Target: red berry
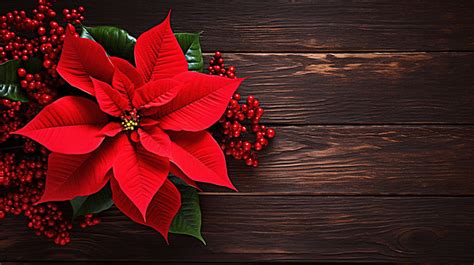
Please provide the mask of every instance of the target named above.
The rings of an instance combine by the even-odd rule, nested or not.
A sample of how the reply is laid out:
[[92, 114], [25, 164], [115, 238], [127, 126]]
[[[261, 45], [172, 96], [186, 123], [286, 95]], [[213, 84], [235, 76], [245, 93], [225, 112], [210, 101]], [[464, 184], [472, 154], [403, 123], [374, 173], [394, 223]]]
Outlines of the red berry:
[[249, 95], [247, 98], [247, 103], [249, 106], [253, 106], [253, 101], [254, 103], [255, 97], [253, 95]]
[[251, 109], [247, 111], [247, 118], [250, 119], [254, 116], [255, 112], [253, 109]]
[[246, 165], [251, 166], [253, 165], [254, 160], [251, 158], [247, 158], [245, 161]]
[[243, 143], [243, 149], [246, 151], [250, 151], [250, 150], [252, 146], [250, 143], [250, 142], [247, 141]]
[[267, 129], [267, 130], [266, 134], [268, 138], [274, 138], [275, 136], [275, 130], [271, 128]]
[[51, 68], [51, 67], [53, 63], [51, 60], [48, 59], [43, 61], [43, 66], [47, 69]]
[[37, 31], [38, 34], [40, 35], [44, 35], [46, 33], [46, 29], [43, 27], [39, 27]]
[[57, 22], [55, 21], [51, 21], [50, 23], [50, 27], [53, 29], [55, 29], [59, 26]]
[[30, 82], [33, 81], [34, 77], [32, 74], [27, 74], [25, 78], [26, 80], [26, 81]]
[[237, 93], [234, 93], [233, 98], [238, 101], [241, 99], [241, 95]]
[[260, 104], [259, 100], [257, 99], [256, 98], [253, 102], [253, 107], [255, 108], [259, 106]]
[[41, 21], [45, 19], [45, 15], [43, 13], [40, 13], [36, 14], [35, 18], [40, 21]]
[[20, 82], [20, 86], [23, 88], [27, 88], [28, 86], [28, 81], [24, 80], [21, 80]]
[[42, 94], [39, 100], [39, 103], [43, 105], [46, 105], [51, 102], [52, 98], [51, 96], [47, 94], [43, 94], [43, 96]]
[[253, 165], [252, 166], [254, 167], [258, 167], [258, 162], [259, 164], [258, 160], [254, 160]]
[[27, 73], [25, 69], [23, 68], [19, 68], [17, 72], [18, 72], [18, 76], [21, 77], [25, 77]]

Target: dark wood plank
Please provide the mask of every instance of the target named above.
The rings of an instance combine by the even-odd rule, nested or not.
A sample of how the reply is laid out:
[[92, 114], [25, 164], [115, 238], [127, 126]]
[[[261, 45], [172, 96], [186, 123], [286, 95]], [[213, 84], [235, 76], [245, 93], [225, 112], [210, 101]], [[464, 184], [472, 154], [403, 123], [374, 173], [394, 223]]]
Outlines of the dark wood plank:
[[[474, 171], [474, 126], [423, 126], [419, 127], [391, 126], [308, 126], [306, 127], [277, 127], [277, 136], [273, 143], [261, 157], [260, 166], [256, 169], [243, 166], [241, 161], [229, 160], [230, 175], [234, 183], [241, 193], [257, 192], [264, 194], [358, 194], [441, 195], [474, 195], [474, 183], [472, 179]], [[207, 191], [225, 190], [206, 186]]]
[[[2, 265], [72, 265], [109, 265], [112, 263], [105, 261], [100, 262], [80, 261], [81, 262], [74, 261], [72, 264], [71, 261], [38, 261], [36, 262], [2, 262]], [[190, 265], [188, 264], [197, 265], [211, 265], [207, 262], [188, 262], [184, 263], [178, 262], [160, 262], [159, 265]], [[155, 264], [157, 263], [152, 261], [148, 262], [146, 261], [142, 262], [132, 261], [134, 262], [126, 261], [113, 261], [113, 264], [125, 265], [138, 264]], [[244, 262], [240, 262], [237, 264], [246, 265], [264, 265], [265, 263]], [[219, 262], [219, 265], [235, 265], [235, 262]], [[291, 264], [286, 264], [291, 265]]]
[[[161, 21], [171, 8], [173, 12], [173, 26], [176, 31], [197, 32], [204, 31], [203, 46], [206, 51], [213, 51], [219, 49], [226, 51], [278, 51], [282, 52], [299, 51], [354, 51], [433, 50], [439, 51], [454, 50], [474, 50], [474, 2], [467, 0], [449, 1], [445, 0], [399, 1], [352, 1], [336, 0], [312, 1], [308, 0], [296, 1], [254, 1], [248, 0], [230, 1], [226, 0], [210, 1], [177, 0], [171, 1], [154, 1], [144, 0], [126, 1], [104, 0], [99, 1], [75, 0], [59, 4], [71, 6], [71, 2], [84, 4], [87, 8], [87, 23], [91, 25], [114, 25], [127, 29], [136, 36]], [[19, 8], [18, 1], [2, 1], [0, 10], [9, 10], [13, 7]], [[23, 0], [21, 4], [28, 6], [34, 0]]]
[[104, 0], [99, 3], [95, 1], [83, 1], [89, 8], [87, 15], [89, 24], [102, 24], [115, 25], [126, 28], [134, 34], [138, 34], [162, 20], [169, 9], [173, 10], [173, 26], [176, 31], [204, 31], [203, 46], [206, 51], [213, 51], [217, 49], [231, 51], [328, 51], [414, 50], [472, 50], [474, 46], [474, 4], [471, 0], [455, 1], [342, 1], [250, 1], [200, 1], [199, 4], [191, 0], [159, 1], [138, 0], [134, 1], [122, 1]]
[[356, 124], [457, 123], [474, 123], [474, 53], [364, 53], [362, 54], [225, 54], [228, 63], [237, 66], [239, 76], [251, 76], [240, 89], [243, 94], [254, 94], [262, 100], [266, 111], [264, 121], [280, 124]]
[[18, 219], [7, 219], [2, 228], [0, 247], [4, 251], [3, 260], [10, 261], [39, 260], [76, 261], [171, 261], [184, 262], [287, 261], [353, 261], [392, 262], [471, 262], [474, 251], [474, 230], [470, 229], [474, 224], [474, 198], [455, 198], [407, 197], [403, 198], [377, 197], [259, 196], [201, 196], [204, 218], [204, 235], [209, 245], [204, 246], [194, 239], [183, 236], [172, 236], [168, 247], [157, 233], [130, 221], [116, 210], [108, 211], [103, 218], [104, 224], [90, 229], [80, 230], [74, 234], [73, 243], [65, 247], [57, 247], [38, 238], [32, 238], [31, 232], [26, 230]]
[[[71, 261], [34, 261], [32, 262], [2, 262], [2, 265], [60, 265], [71, 265], [71, 262]], [[87, 261], [74, 261], [72, 264], [75, 265], [110, 265], [110, 262], [104, 261], [93, 261], [95, 262]], [[209, 265], [209, 262], [188, 262], [184, 263], [178, 262], [160, 262], [160, 265], [190, 265], [188, 264], [197, 265]], [[113, 264], [125, 265], [144, 264], [156, 264], [156, 262], [150, 261], [144, 261], [140, 262], [132, 261], [133, 262], [128, 261], [124, 261], [114, 260]], [[248, 265], [264, 265], [264, 263], [256, 262], [240, 262], [237, 264]], [[235, 262], [219, 262], [219, 265], [235, 265]]]
[[[268, 110], [266, 120], [273, 123], [286, 124], [330, 124], [353, 123], [369, 124], [378, 123], [474, 123], [474, 73], [474, 53], [344, 53], [328, 54], [324, 53], [238, 54], [227, 54], [227, 62], [238, 67], [240, 76], [250, 76], [242, 91], [246, 93], [253, 93], [261, 97]], [[90, 4], [91, 24], [102, 24], [110, 20], [111, 24], [120, 23], [135, 27], [147, 27], [166, 10], [162, 1], [148, 2], [132, 2], [122, 1], [109, 5], [109, 0], [98, 3]], [[474, 20], [474, 16], [453, 15], [450, 5], [460, 8], [469, 2], [461, 1], [436, 3], [419, 1], [396, 1], [375, 4], [370, 2], [364, 3], [349, 3], [339, 10], [352, 10], [353, 5], [371, 6], [357, 9], [373, 12], [371, 17], [380, 15], [387, 24], [391, 17], [383, 13], [384, 9], [395, 11], [397, 6], [402, 6], [411, 12], [451, 12], [454, 19], [470, 19]], [[226, 32], [208, 21], [196, 23], [195, 19], [215, 19], [211, 16], [196, 15], [192, 12], [211, 12], [215, 8], [224, 9], [231, 8], [236, 16], [241, 11], [236, 5], [248, 8], [248, 2], [238, 3], [231, 1], [220, 6], [217, 2], [204, 2], [202, 8], [194, 9], [180, 1], [175, 1], [177, 17], [183, 10], [181, 21], [193, 27], [209, 26], [218, 29], [217, 33]], [[339, 1], [327, 2], [303, 2], [294, 3], [282, 2], [274, 3], [275, 8], [282, 6], [307, 7], [302, 10], [311, 10], [310, 7], [321, 5], [338, 5]], [[217, 45], [225, 45], [233, 37], [243, 37], [234, 32], [228, 36], [222, 36], [226, 42], [214, 40], [208, 35], [203, 35], [204, 47], [208, 39]], [[239, 16], [231, 25], [251, 19], [247, 16]], [[254, 9], [260, 12], [270, 12], [257, 7], [268, 2], [257, 2]], [[281, 38], [289, 39], [294, 44], [294, 38], [282, 34]], [[463, 29], [464, 35], [474, 37], [467, 29]], [[423, 26], [433, 28], [433, 23], [424, 22]], [[410, 5], [422, 5], [426, 8], [410, 8]], [[317, 31], [318, 27], [306, 28], [309, 32]], [[465, 8], [463, 12], [474, 12], [473, 8]], [[128, 13], [125, 20], [123, 13], [124, 5]], [[470, 24], [464, 23], [455, 24], [462, 28]], [[399, 40], [411, 40], [397, 34]], [[434, 44], [428, 39], [423, 39], [423, 43]], [[251, 33], [256, 39], [263, 34]], [[243, 43], [251, 43], [249, 39], [242, 38]], [[277, 45], [282, 42], [277, 39], [271, 45]], [[337, 35], [347, 36], [356, 31], [350, 30], [348, 34]], [[462, 43], [455, 38], [449, 38], [456, 43]], [[290, 12], [279, 14], [289, 16], [294, 13]], [[369, 40], [374, 40], [377, 36], [370, 36]], [[318, 18], [316, 11], [311, 17]], [[333, 24], [340, 26], [334, 18]], [[376, 29], [386, 29], [379, 25]], [[426, 34], [418, 33], [424, 38]], [[265, 47], [260, 44], [256, 47]]]

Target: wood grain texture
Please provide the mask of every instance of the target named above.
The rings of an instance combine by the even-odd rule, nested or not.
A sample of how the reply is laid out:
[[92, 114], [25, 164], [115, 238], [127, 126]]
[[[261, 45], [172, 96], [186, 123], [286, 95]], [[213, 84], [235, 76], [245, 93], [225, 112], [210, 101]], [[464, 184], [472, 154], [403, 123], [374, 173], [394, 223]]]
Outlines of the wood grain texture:
[[168, 247], [157, 233], [130, 221], [115, 209], [107, 212], [103, 218], [104, 226], [78, 231], [74, 234], [73, 243], [65, 247], [56, 247], [38, 238], [31, 238], [31, 232], [23, 228], [19, 219], [9, 220], [3, 224], [0, 245], [5, 252], [1, 258], [6, 261], [40, 260], [77, 261], [191, 261], [195, 262], [278, 261], [346, 261], [399, 262], [471, 262], [474, 251], [474, 230], [470, 229], [474, 224], [474, 198], [427, 198], [405, 197], [400, 198], [370, 197], [264, 196], [201, 196], [204, 222], [203, 233], [208, 245], [204, 246], [197, 240], [183, 236], [172, 236]]
[[87, 11], [87, 23], [114, 25], [122, 27], [137, 35], [161, 21], [169, 10], [173, 10], [172, 24], [176, 32], [204, 31], [203, 46], [205, 50], [278, 52], [297, 51], [350, 51], [434, 50], [438, 51], [455, 50], [474, 50], [474, 3], [469, 0], [447, 1], [378, 1], [374, 0], [364, 1], [325, 0], [321, 1], [300, 0], [296, 1], [254, 1], [250, 0], [228, 1], [196, 1], [192, 0], [154, 1], [145, 0], [127, 1], [102, 0], [99, 5], [94, 1], [80, 1], [91, 8]]
[[[353, 124], [460, 123], [474, 123], [474, 73], [474, 53], [466, 52], [431, 53], [427, 52], [397, 53], [263, 53], [225, 54], [228, 63], [237, 66], [239, 75], [251, 77], [243, 85], [242, 92], [256, 94], [267, 107], [266, 121], [279, 124]], [[242, 9], [251, 9], [248, 1], [230, 1], [220, 6], [218, 2], [202, 2], [198, 8], [190, 8], [190, 1], [174, 1], [166, 4], [162, 1], [138, 1], [138, 3], [127, 1], [116, 1], [112, 4], [107, 0], [97, 4], [90, 4], [89, 16], [91, 25], [108, 23], [132, 27], [146, 27], [155, 23], [151, 16], [158, 17], [167, 10], [162, 5], [176, 5], [176, 22], [195, 27], [211, 27], [203, 37], [203, 47], [208, 50], [216, 50], [206, 48], [206, 41], [219, 45], [239, 45], [229, 40], [233, 37], [241, 37], [235, 32], [219, 41], [212, 38], [212, 34], [220, 34], [227, 31], [218, 29], [208, 21], [192, 23], [194, 19], [214, 19], [214, 16], [202, 16], [203, 12], [211, 12], [215, 8], [224, 9], [237, 16]], [[321, 1], [312, 2], [306, 1], [289, 2], [277, 1], [274, 7], [288, 6], [310, 10], [312, 6], [340, 6], [331, 9], [348, 12], [359, 5], [368, 7], [355, 9], [360, 10], [372, 10], [372, 16], [383, 16], [385, 22], [390, 24], [391, 18], [382, 12], [390, 10], [394, 12], [402, 7], [413, 12], [451, 12], [449, 8], [456, 8], [465, 12], [473, 12], [474, 8], [462, 8], [470, 4], [466, 1], [441, 1], [437, 3], [420, 1], [364, 2], [349, 2], [342, 4], [338, 1], [327, 2]], [[246, 32], [238, 27], [238, 23], [247, 23], [250, 16], [240, 16], [230, 23], [226, 24], [235, 26], [237, 32]], [[452, 24], [463, 28], [462, 35], [474, 37], [466, 27], [470, 24], [465, 21]], [[255, 9], [259, 12], [274, 13], [259, 9], [259, 5], [267, 5], [271, 2], [254, 1]], [[239, 41], [246, 45], [244, 50], [252, 50], [251, 42], [244, 38]], [[281, 37], [291, 41], [294, 46], [298, 42], [291, 36], [282, 33]], [[301, 29], [311, 33], [323, 27], [312, 27], [308, 26]], [[335, 26], [342, 27], [347, 24], [338, 21], [336, 17], [331, 17]], [[452, 16], [456, 20], [474, 19], [474, 15], [470, 16]], [[425, 21], [424, 27], [435, 27], [432, 21]], [[398, 40], [413, 40], [396, 33]], [[282, 19], [282, 28], [287, 29], [292, 28]], [[252, 32], [252, 41], [263, 35]], [[278, 39], [273, 38], [272, 47], [282, 42]], [[308, 16], [314, 19], [318, 19], [317, 13], [312, 12]], [[379, 34], [369, 35], [368, 39], [375, 40]], [[127, 19], [123, 19], [123, 9], [128, 11]], [[294, 12], [288, 12], [282, 15], [291, 18]], [[428, 39], [423, 39], [424, 44], [434, 44]], [[410, 5], [421, 5], [425, 8], [412, 8]], [[423, 31], [417, 35], [426, 37], [427, 32]], [[458, 44], [462, 42], [454, 38], [448, 38]], [[360, 13], [354, 13], [359, 19], [363, 20]], [[425, 14], [434, 20], [434, 14]], [[338, 33], [341, 38], [350, 35]], [[399, 18], [408, 23], [407, 18]], [[377, 29], [387, 29], [379, 25]], [[265, 32], [274, 32], [266, 28]], [[357, 44], [361, 41], [350, 41]], [[261, 15], [253, 19], [261, 19]], [[357, 32], [356, 36], [364, 35]], [[259, 43], [258, 47], [265, 47]], [[196, 12], [201, 15], [192, 15]]]
[[[72, 261], [74, 262], [68, 261], [37, 261], [31, 262], [2, 262], [2, 265], [109, 265], [112, 263], [109, 261]], [[159, 265], [206, 265], [213, 264], [216, 262], [159, 262]], [[157, 264], [157, 262], [149, 261], [124, 261], [114, 260], [113, 264], [123, 265], [146, 264]], [[233, 262], [218, 262], [219, 265], [233, 265], [237, 264], [248, 265], [263, 265], [271, 263], [269, 262], [237, 262], [239, 263]], [[299, 264], [297, 263], [285, 263], [289, 265], [295, 264]]]
[[[2, 265], [48, 265], [52, 264], [57, 265], [71, 265], [71, 261], [52, 261], [20, 262], [13, 261], [11, 262], [2, 262]], [[110, 262], [104, 261], [75, 261], [72, 265], [110, 265]], [[188, 264], [197, 265], [209, 265], [209, 262], [191, 262], [193, 263], [185, 262], [160, 262], [159, 265], [190, 265]], [[150, 261], [144, 261], [138, 262], [134, 261], [132, 262], [128, 261], [113, 260], [113, 264], [123, 265], [138, 264], [156, 264], [156, 262]], [[251, 265], [263, 265], [266, 263], [254, 262], [242, 262], [238, 264]], [[235, 262], [219, 262], [219, 265], [235, 265]]]
[[[259, 167], [255, 169], [243, 166], [241, 161], [234, 161], [230, 159], [229, 174], [239, 191], [245, 194], [254, 192], [270, 194], [274, 193], [297, 194], [360, 194], [433, 195], [474, 195], [474, 183], [472, 179], [474, 172], [474, 127], [453, 126], [306, 126], [277, 127], [277, 137], [261, 158]], [[206, 190], [226, 190], [208, 187]]]
[[[142, 0], [128, 1], [104, 0], [98, 1], [86, 0], [60, 1], [59, 6], [71, 6], [71, 3], [83, 4], [87, 7], [86, 20], [87, 25], [113, 25], [126, 29], [136, 36], [162, 21], [171, 8], [173, 13], [172, 26], [176, 32], [203, 32], [203, 46], [206, 51], [222, 50], [227, 51], [281, 52], [296, 51], [305, 52], [328, 51], [425, 51], [474, 50], [474, 3], [469, 0], [447, 1], [448, 0], [390, 1], [369, 0], [365, 1], [324, 0], [315, 1], [309, 0], [276, 1], [230, 0], [203, 1], [189, 0], [157, 1]], [[2, 1], [0, 10], [8, 10], [18, 7], [18, 1]], [[22, 0], [22, 6], [32, 5], [34, 1]]]
[[461, 123], [474, 123], [474, 53], [357, 53], [355, 54], [224, 54], [227, 64], [237, 66], [239, 76], [249, 76], [240, 89], [243, 94], [254, 94], [261, 99], [265, 107], [264, 121], [279, 124], [372, 124]]

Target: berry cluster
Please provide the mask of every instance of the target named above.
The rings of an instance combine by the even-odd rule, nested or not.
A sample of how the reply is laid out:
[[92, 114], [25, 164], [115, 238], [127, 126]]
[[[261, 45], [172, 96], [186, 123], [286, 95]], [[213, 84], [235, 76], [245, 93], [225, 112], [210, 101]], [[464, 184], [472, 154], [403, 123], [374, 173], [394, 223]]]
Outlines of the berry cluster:
[[[37, 58], [41, 59], [42, 73], [29, 73], [23, 68], [18, 69], [18, 75], [21, 80], [21, 87], [26, 90], [29, 100], [33, 99], [41, 105], [46, 105], [51, 102], [57, 95], [57, 88], [65, 83], [60, 79], [56, 69], [65, 36], [65, 28], [56, 21], [57, 12], [53, 8], [54, 1], [48, 0], [38, 0], [36, 8], [29, 14], [24, 10], [15, 10], [0, 17], [0, 63], [10, 60], [17, 60], [28, 61], [33, 58]], [[81, 23], [84, 19], [82, 13], [86, 10], [82, 6], [73, 10], [63, 9], [63, 21], [66, 23]]]
[[[25, 61], [41, 52], [44, 59], [43, 64], [48, 70], [54, 66], [53, 60], [57, 59], [60, 52], [62, 43], [65, 37], [65, 28], [59, 25], [56, 19], [57, 14], [53, 7], [54, 1], [48, 0], [38, 0], [36, 8], [32, 10], [31, 16], [24, 10], [15, 10], [0, 17], [0, 41], [6, 45], [0, 47], [0, 59], [4, 62], [13, 59], [20, 59]], [[63, 21], [69, 23], [81, 23], [84, 19], [82, 14], [85, 10], [83, 6], [78, 8], [70, 10], [66, 9], [63, 10], [64, 17]], [[23, 37], [29, 34], [34, 36], [31, 38]]]
[[216, 51], [213, 57], [210, 61], [208, 69], [210, 75], [218, 75], [222, 77], [235, 78], [236, 78], [235, 71], [236, 70], [234, 66], [230, 66], [227, 68], [225, 68], [224, 60], [222, 57], [221, 53], [218, 51]]
[[63, 213], [55, 203], [51, 203], [36, 205], [35, 204], [40, 198], [44, 188], [44, 181], [47, 163], [47, 152], [44, 148], [40, 148], [41, 150], [33, 158], [17, 159], [15, 153], [8, 153], [0, 155], [0, 187], [2, 187], [2, 196], [0, 196], [0, 219], [4, 218], [6, 213], [17, 215], [23, 214], [28, 220], [27, 226], [35, 230], [36, 235], [43, 235], [54, 240], [55, 244], [64, 245], [70, 242], [70, 237], [69, 232], [72, 228], [72, 224], [64, 217]]
[[[27, 226], [35, 231], [38, 236], [43, 235], [48, 238], [53, 239], [55, 244], [64, 245], [70, 242], [70, 232], [73, 227], [69, 217], [65, 216], [64, 211], [64, 205], [49, 202], [44, 204], [34, 205], [40, 198], [44, 190], [47, 165], [48, 150], [31, 141], [26, 141], [22, 148], [23, 153], [20, 153], [23, 159], [17, 159], [18, 155], [14, 152], [5, 153], [0, 155], [0, 219], [3, 219], [7, 213], [17, 216], [23, 213], [28, 221]], [[96, 225], [100, 223], [100, 219], [88, 213], [78, 224], [83, 228]]]
[[99, 217], [95, 216], [92, 214], [86, 214], [86, 215], [82, 217], [82, 219], [79, 224], [80, 227], [82, 228], [91, 227], [96, 225], [100, 223], [101, 221]]
[[62, 79], [57, 78], [57, 77], [53, 79], [48, 77], [43, 80], [43, 76], [39, 73], [33, 74], [27, 73], [26, 69], [22, 68], [18, 68], [18, 75], [20, 78], [20, 86], [27, 92], [28, 98], [33, 99], [41, 105], [43, 106], [48, 104], [52, 102], [57, 95], [57, 91], [55, 88], [63, 83]]
[[0, 99], [0, 144], [8, 140], [11, 136], [10, 132], [12, 132], [20, 128], [24, 125], [25, 120], [25, 116], [32, 116], [32, 114], [27, 111], [28, 105], [24, 104], [21, 102], [12, 101], [7, 99]]
[[[0, 17], [0, 64], [9, 60], [21, 60], [27, 64], [34, 60], [40, 60], [40, 72], [30, 73], [24, 68], [19, 68], [17, 74], [19, 78], [21, 87], [28, 97], [29, 102], [17, 102], [6, 99], [0, 99], [0, 219], [4, 218], [7, 213], [14, 215], [22, 214], [27, 217], [27, 225], [34, 230], [37, 235], [42, 235], [52, 239], [57, 245], [64, 245], [70, 242], [70, 232], [72, 225], [70, 218], [65, 216], [65, 210], [71, 210], [67, 204], [50, 203], [35, 205], [42, 195], [44, 188], [48, 151], [33, 141], [10, 134], [27, 124], [37, 114], [41, 107], [51, 103], [58, 95], [59, 89], [64, 83], [56, 71], [57, 65], [65, 36], [65, 27], [66, 23], [80, 24], [84, 19], [83, 14], [85, 10], [83, 6], [76, 9], [64, 9], [62, 13], [63, 17], [62, 25], [56, 20], [57, 14], [53, 6], [54, 0], [37, 0], [37, 7], [30, 12], [15, 10]], [[80, 224], [84, 223], [88, 226], [99, 224], [101, 220], [88, 214]]]
[[[250, 166], [257, 167], [259, 162], [257, 153], [263, 149], [275, 135], [275, 130], [259, 123], [264, 112], [259, 101], [253, 95], [249, 95], [244, 103], [238, 103], [243, 99], [239, 93], [235, 93], [229, 103], [226, 111], [217, 124], [217, 131], [214, 135], [220, 143], [222, 149], [226, 155], [231, 156], [235, 159], [240, 160], [244, 160], [246, 165]], [[209, 74], [213, 75], [217, 75], [230, 78], [236, 78], [235, 73], [235, 67], [231, 66], [226, 69], [224, 64], [224, 60], [220, 52], [216, 52], [210, 61]], [[255, 137], [248, 137], [249, 133], [253, 133]], [[252, 142], [250, 138], [255, 139]]]
[[19, 102], [6, 99], [0, 99], [0, 146], [8, 140], [14, 135], [10, 133], [24, 126], [27, 122], [33, 118], [37, 111], [37, 107], [36, 104], [30, 102], [26, 103]]

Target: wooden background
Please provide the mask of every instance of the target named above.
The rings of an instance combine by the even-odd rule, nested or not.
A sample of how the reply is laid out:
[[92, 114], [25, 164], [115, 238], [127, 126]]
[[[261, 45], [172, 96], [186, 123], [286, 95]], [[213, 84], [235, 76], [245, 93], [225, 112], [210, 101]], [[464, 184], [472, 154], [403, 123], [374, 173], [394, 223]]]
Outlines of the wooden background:
[[[204, 31], [202, 45], [205, 52], [222, 51], [228, 63], [236, 65], [240, 76], [251, 76], [240, 89], [243, 94], [254, 93], [261, 99], [267, 110], [263, 120], [277, 128], [277, 137], [262, 158], [259, 169], [250, 169], [229, 161], [230, 172], [239, 194], [208, 186], [201, 196], [203, 215], [203, 234], [209, 245], [204, 246], [194, 239], [183, 236], [172, 236], [168, 247], [156, 232], [132, 222], [115, 209], [103, 214], [103, 225], [73, 233], [73, 243], [61, 248], [32, 236], [19, 218], [1, 222], [0, 243], [0, 260], [15, 262], [53, 261], [130, 262], [260, 262], [271, 261], [356, 262], [378, 262], [473, 263], [474, 259], [474, 55], [474, 4], [473, 0], [441, 1], [348, 1], [338, 0], [234, 1], [230, 0], [200, 1], [102, 0], [98, 1], [74, 1], [86, 5], [87, 25], [115, 25], [126, 29], [136, 36], [163, 19], [169, 8], [173, 9], [172, 24], [176, 32]], [[14, 5], [2, 2], [1, 7]]]

